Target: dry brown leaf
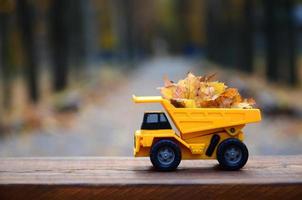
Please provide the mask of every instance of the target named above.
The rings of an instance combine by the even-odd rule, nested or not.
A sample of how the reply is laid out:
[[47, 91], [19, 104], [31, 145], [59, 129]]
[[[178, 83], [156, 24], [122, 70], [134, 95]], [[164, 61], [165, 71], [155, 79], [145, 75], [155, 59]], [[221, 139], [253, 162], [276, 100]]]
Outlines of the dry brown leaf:
[[164, 81], [164, 87], [170, 87], [174, 85], [173, 81], [169, 80], [167, 76], [166, 75], [163, 77]]

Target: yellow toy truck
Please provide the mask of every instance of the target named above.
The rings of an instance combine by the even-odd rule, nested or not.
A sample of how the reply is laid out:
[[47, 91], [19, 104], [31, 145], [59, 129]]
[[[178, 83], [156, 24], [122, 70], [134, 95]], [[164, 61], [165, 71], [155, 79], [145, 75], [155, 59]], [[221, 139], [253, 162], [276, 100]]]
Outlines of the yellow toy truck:
[[261, 120], [261, 114], [259, 109], [223, 108], [177, 108], [172, 105], [169, 100], [164, 99], [160, 96], [151, 96], [137, 97], [133, 95], [133, 101], [136, 103], [160, 103], [163, 107], [178, 131], [178, 133], [173, 130], [165, 112], [160, 111], [150, 112], [145, 112], [141, 129], [135, 132], [134, 141], [134, 157], [149, 157], [155, 169], [161, 171], [168, 171], [175, 170], [182, 159], [217, 159], [222, 168], [226, 170], [237, 170], [243, 167], [246, 163], [248, 159], [248, 150], [246, 146], [243, 142], [244, 136], [242, 129], [248, 123], [257, 122]]

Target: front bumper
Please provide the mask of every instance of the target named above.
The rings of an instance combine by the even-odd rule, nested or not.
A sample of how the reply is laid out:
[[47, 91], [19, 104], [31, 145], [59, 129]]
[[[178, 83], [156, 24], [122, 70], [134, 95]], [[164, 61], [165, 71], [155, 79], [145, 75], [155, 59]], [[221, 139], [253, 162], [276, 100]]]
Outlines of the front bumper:
[[141, 135], [140, 130], [137, 130], [134, 135], [134, 146], [133, 150], [134, 156], [138, 156], [137, 155], [140, 150], [140, 139]]

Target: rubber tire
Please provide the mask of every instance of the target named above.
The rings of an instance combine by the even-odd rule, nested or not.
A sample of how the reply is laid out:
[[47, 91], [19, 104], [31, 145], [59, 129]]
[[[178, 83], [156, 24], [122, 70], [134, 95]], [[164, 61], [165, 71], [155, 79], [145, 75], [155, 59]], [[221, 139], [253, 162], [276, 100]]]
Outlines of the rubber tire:
[[[179, 147], [174, 141], [165, 139], [164, 140], [160, 140], [155, 143], [151, 148], [150, 153], [150, 159], [153, 166], [157, 171], [172, 171], [176, 169], [180, 163], [181, 161], [181, 151]], [[167, 146], [171, 148], [174, 152], [175, 156], [174, 160], [171, 164], [167, 165], [163, 165], [162, 162], [161, 164], [157, 157], [158, 151], [160, 148], [164, 147]]]
[[[242, 168], [246, 163], [248, 159], [249, 155], [246, 145], [239, 140], [234, 138], [229, 138], [231, 139], [227, 139], [220, 143], [220, 144], [217, 149], [217, 159], [221, 167], [225, 170], [238, 170]], [[236, 146], [240, 149], [242, 153], [242, 157], [240, 161], [238, 161], [235, 165], [228, 162], [227, 161], [224, 157], [225, 151], [229, 146]]]

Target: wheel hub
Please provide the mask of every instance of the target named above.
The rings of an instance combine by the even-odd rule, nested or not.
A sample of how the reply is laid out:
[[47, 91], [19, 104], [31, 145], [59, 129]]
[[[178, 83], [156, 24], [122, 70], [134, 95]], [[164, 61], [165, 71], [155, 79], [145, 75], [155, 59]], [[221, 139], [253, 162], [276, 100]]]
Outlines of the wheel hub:
[[158, 152], [158, 159], [162, 164], [166, 165], [170, 164], [174, 161], [175, 157], [174, 151], [169, 147], [163, 147], [165, 148], [160, 148]]
[[229, 148], [225, 151], [225, 159], [230, 163], [235, 163], [239, 162], [242, 156], [242, 152], [241, 152], [240, 148], [236, 147], [237, 146], [233, 146]]

